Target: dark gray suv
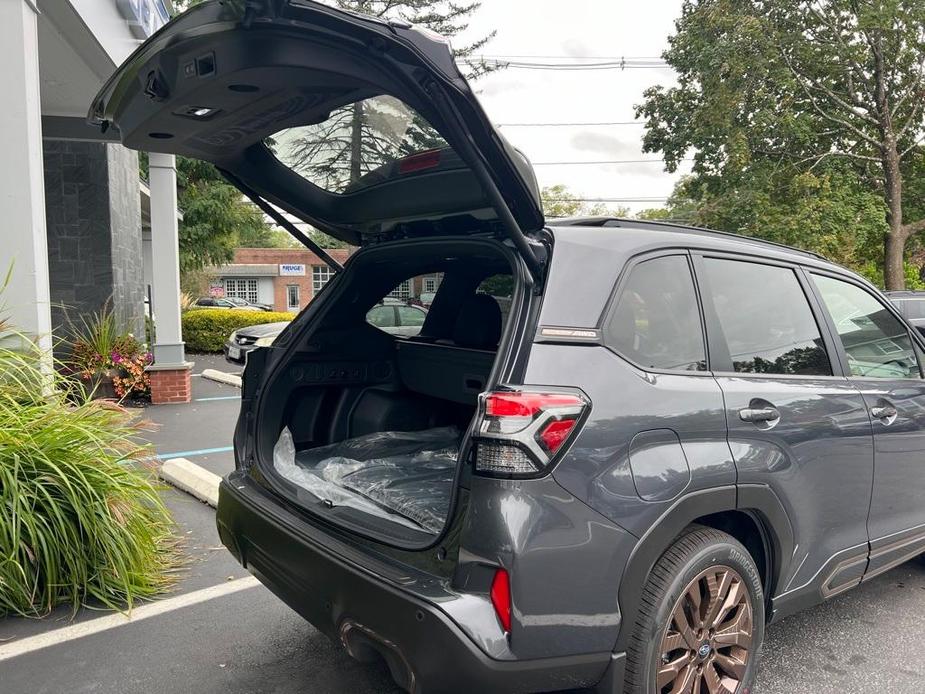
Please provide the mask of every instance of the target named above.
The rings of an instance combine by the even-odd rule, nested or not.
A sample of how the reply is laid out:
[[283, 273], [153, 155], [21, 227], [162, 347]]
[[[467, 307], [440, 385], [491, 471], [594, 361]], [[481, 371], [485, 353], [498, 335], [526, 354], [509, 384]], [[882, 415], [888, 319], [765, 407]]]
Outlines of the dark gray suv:
[[[814, 255], [731, 235], [664, 224], [601, 218], [545, 223], [531, 166], [492, 126], [455, 65], [447, 42], [406, 25], [348, 14], [310, 1], [225, 2], [203, 3], [174, 20], [133, 53], [91, 106], [91, 122], [118, 129], [126, 146], [208, 159], [270, 215], [278, 207], [359, 248], [310, 304], [270, 346], [249, 355], [235, 440], [237, 470], [222, 482], [216, 521], [222, 543], [269, 588], [359, 660], [384, 659], [397, 681], [411, 692], [511, 692], [593, 687], [602, 692], [751, 692], [766, 623], [832, 597], [925, 550], [925, 389], [922, 344], [882, 295], [855, 275]], [[435, 296], [418, 335], [388, 335], [365, 318], [385, 296], [404, 297], [414, 281]]]

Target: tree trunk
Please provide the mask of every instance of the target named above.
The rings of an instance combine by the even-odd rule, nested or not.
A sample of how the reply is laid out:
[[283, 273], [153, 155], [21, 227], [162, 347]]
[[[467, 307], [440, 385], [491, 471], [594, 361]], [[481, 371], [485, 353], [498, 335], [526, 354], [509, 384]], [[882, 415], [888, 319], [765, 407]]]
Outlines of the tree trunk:
[[882, 37], [877, 34], [871, 45], [875, 61], [874, 71], [876, 108], [879, 122], [880, 138], [880, 155], [884, 176], [884, 197], [887, 207], [887, 222], [889, 227], [884, 243], [884, 283], [887, 290], [905, 290], [904, 263], [904, 247], [908, 235], [903, 226], [902, 197], [903, 185], [898, 146], [893, 126], [890, 100], [887, 88], [886, 73], [882, 45]]
[[902, 178], [898, 153], [892, 133], [888, 133], [882, 148], [882, 159], [884, 174], [884, 192], [887, 205], [887, 222], [889, 227], [884, 244], [884, 283], [887, 290], [905, 290], [904, 255], [905, 242], [908, 236], [902, 222]]
[[351, 120], [351, 139], [350, 162], [350, 182], [355, 183], [362, 175], [361, 161], [362, 157], [362, 105], [360, 101], [353, 103], [353, 112]]

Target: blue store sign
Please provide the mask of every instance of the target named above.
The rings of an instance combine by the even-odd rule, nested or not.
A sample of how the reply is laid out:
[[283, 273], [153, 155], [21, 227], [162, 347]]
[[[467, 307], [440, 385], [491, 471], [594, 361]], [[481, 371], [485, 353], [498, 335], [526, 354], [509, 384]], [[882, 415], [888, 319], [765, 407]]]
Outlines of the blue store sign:
[[115, 0], [121, 14], [127, 21], [132, 32], [137, 38], [142, 39], [149, 37], [169, 21], [170, 16], [163, 0]]

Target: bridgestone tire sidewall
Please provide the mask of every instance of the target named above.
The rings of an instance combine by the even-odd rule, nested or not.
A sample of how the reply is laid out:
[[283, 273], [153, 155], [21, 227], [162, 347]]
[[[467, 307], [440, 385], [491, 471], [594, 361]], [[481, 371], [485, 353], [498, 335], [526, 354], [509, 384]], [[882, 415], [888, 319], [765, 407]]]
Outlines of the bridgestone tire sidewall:
[[[753, 629], [752, 646], [749, 650], [749, 660], [745, 676], [735, 694], [752, 694], [757, 671], [760, 649], [763, 641], [765, 622], [764, 598], [760, 575], [748, 551], [739, 543], [730, 537], [728, 542], [716, 541], [700, 548], [689, 557], [684, 568], [672, 581], [656, 613], [654, 632], [651, 636], [647, 662], [646, 682], [654, 682], [654, 670], [660, 657], [659, 651], [663, 633], [669, 622], [670, 615], [677, 601], [694, 578], [703, 571], [712, 566], [724, 565], [736, 570], [748, 586], [752, 612]], [[652, 694], [656, 694], [653, 685]]]

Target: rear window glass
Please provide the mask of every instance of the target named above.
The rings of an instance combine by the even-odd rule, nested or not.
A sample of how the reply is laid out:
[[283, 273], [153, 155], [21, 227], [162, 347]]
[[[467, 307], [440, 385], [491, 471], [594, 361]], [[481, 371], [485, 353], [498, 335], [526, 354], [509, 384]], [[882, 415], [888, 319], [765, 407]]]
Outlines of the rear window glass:
[[793, 269], [740, 261], [710, 258], [703, 261], [717, 317], [726, 339], [735, 372], [745, 373], [817, 375], [831, 375], [831, 364], [809, 304]]
[[624, 356], [639, 365], [648, 368], [693, 371], [703, 371], [707, 368], [702, 326], [691, 271], [686, 257], [678, 255], [658, 258], [640, 263], [633, 268], [605, 327], [607, 344]]
[[[425, 119], [401, 101], [391, 96], [381, 95], [346, 105], [334, 110], [323, 122], [284, 129], [266, 139], [265, 144], [279, 161], [314, 185], [333, 193], [353, 192], [377, 184], [393, 174], [388, 165], [404, 159], [402, 174], [432, 168], [440, 163], [439, 151], [429, 158], [425, 153], [447, 148], [447, 143]], [[423, 156], [408, 160], [415, 153]]]

